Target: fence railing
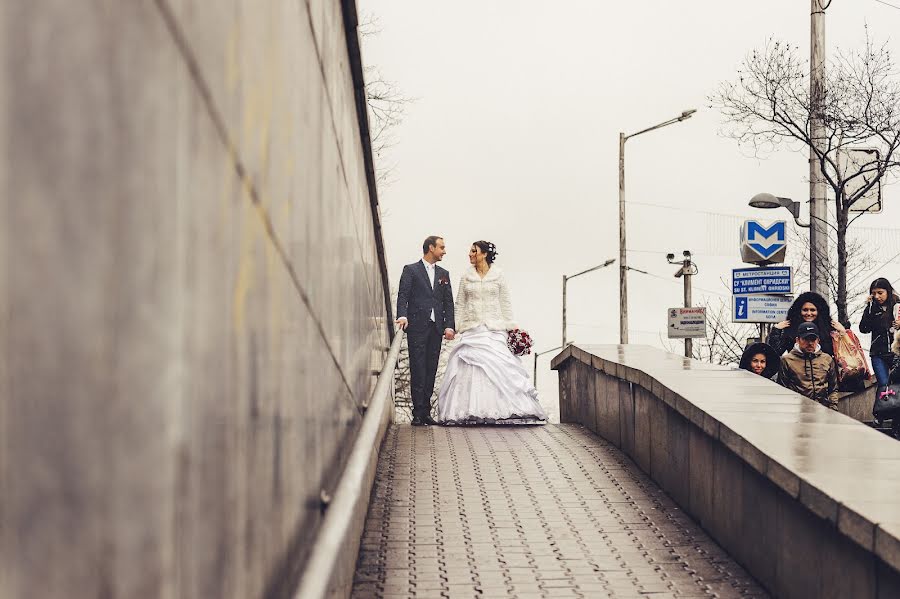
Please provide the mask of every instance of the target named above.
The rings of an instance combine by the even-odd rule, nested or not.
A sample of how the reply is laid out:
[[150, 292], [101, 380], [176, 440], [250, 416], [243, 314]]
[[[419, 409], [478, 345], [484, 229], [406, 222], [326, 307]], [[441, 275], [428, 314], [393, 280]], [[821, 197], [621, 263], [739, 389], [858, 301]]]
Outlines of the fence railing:
[[367, 407], [363, 422], [344, 471], [333, 495], [327, 505], [324, 518], [308, 559], [295, 598], [314, 599], [350, 596], [357, 557], [380, 449], [387, 427], [393, 419], [394, 409], [392, 397], [395, 370], [404, 334], [399, 330], [395, 335]]

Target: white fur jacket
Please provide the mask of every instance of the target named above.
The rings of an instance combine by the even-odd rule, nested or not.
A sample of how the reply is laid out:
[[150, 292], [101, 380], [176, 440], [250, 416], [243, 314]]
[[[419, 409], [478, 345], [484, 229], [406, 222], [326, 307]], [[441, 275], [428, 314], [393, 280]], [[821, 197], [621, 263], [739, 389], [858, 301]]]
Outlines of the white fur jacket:
[[508, 284], [502, 270], [493, 265], [483, 279], [472, 266], [460, 279], [455, 305], [455, 313], [457, 332], [462, 333], [484, 323], [489, 330], [504, 331], [516, 328], [513, 318]]

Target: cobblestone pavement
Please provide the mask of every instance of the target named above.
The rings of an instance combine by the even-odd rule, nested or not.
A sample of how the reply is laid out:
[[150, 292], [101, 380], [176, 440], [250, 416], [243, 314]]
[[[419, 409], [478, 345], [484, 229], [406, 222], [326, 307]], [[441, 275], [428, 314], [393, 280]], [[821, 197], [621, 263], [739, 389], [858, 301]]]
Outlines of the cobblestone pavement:
[[576, 425], [550, 425], [539, 427], [420, 427], [396, 425], [389, 429], [379, 464], [358, 561], [352, 597], [515, 597], [520, 599], [552, 597], [653, 597], [767, 597], [766, 592], [633, 464], [613, 446]]

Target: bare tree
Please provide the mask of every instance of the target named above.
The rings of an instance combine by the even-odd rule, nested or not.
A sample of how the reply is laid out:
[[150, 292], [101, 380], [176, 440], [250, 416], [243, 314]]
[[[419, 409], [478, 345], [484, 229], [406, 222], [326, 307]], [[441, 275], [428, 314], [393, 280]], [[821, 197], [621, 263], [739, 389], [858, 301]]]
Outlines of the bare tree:
[[[830, 226], [834, 232], [837, 256], [836, 299], [839, 320], [845, 322], [848, 317], [847, 229], [862, 213], [851, 217], [851, 207], [897, 169], [900, 144], [900, 83], [896, 77], [896, 65], [886, 45], [877, 46], [869, 39], [867, 30], [865, 49], [838, 53], [828, 66], [825, 99], [820, 110], [825, 132], [824, 140], [814, 140], [811, 135], [811, 111], [808, 61], [801, 57], [798, 47], [777, 41], [770, 41], [763, 50], [754, 50], [743, 62], [737, 81], [725, 82], [710, 96], [711, 106], [722, 111], [727, 124], [723, 134], [754, 150], [757, 155], [783, 145], [809, 148], [814, 152], [823, 176], [832, 194], [836, 224]], [[864, 164], [856, 164], [844, 158], [851, 149], [877, 150]]]
[[[408, 337], [404, 336], [398, 358], [398, 363], [394, 373], [394, 388], [395, 422], [411, 422], [412, 416], [411, 380], [409, 358]], [[457, 342], [444, 340], [442, 343], [435, 383], [434, 392], [430, 400], [432, 409], [432, 414], [436, 414], [437, 400], [437, 393], [440, 388], [446, 368], [450, 352]], [[396, 304], [397, 293], [395, 289], [392, 294], [392, 302]]]
[[[415, 100], [405, 95], [397, 83], [385, 78], [380, 68], [374, 65], [364, 67], [365, 86], [370, 122], [370, 135], [376, 170], [376, 178], [379, 185], [390, 184], [395, 165], [386, 163], [388, 150], [397, 142], [393, 134], [396, 127], [401, 124], [408, 104]], [[358, 27], [359, 34], [363, 42], [380, 34], [381, 30], [378, 18], [371, 14], [366, 14]]]
[[[402, 344], [397, 366], [394, 377], [394, 390], [395, 422], [410, 422], [412, 418], [412, 410], [411, 385], [407, 339], [405, 337]], [[432, 415], [437, 413], [437, 400], [438, 392], [441, 386], [449, 357], [449, 353], [455, 345], [456, 341], [443, 341], [439, 359], [434, 391], [430, 399]]]
[[[877, 264], [870, 248], [858, 239], [847, 240], [846, 262], [847, 284], [846, 291], [847, 297], [846, 320], [841, 320], [842, 324], [852, 321], [854, 316], [864, 308], [864, 299], [868, 294], [869, 281], [865, 277], [870, 276]], [[801, 288], [807, 286], [809, 279], [809, 264], [810, 244], [808, 230], [802, 229], [798, 231], [793, 229], [790, 233], [792, 240], [789, 246], [790, 262], [794, 267], [794, 287]], [[833, 272], [828, 272], [826, 278], [830, 294], [829, 301], [837, 304], [839, 290], [837, 275]], [[836, 235], [832, 234], [829, 238], [831, 246], [836, 245]]]

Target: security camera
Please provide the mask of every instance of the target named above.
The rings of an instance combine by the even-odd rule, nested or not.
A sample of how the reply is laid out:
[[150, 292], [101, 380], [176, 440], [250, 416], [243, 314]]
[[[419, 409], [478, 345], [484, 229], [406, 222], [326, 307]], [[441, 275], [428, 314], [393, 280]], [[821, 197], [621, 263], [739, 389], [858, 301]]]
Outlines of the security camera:
[[683, 252], [683, 256], [686, 258], [688, 258], [691, 256], [691, 252], [687, 250], [684, 250]]
[[675, 256], [673, 253], [668, 253], [666, 256], [669, 261], [673, 260]]

